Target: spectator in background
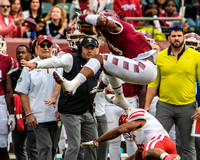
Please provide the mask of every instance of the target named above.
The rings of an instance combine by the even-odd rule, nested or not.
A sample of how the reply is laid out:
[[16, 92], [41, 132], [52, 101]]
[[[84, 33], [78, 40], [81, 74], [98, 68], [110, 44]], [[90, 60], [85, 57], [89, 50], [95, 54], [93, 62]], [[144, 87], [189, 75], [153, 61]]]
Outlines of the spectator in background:
[[157, 15], [164, 13], [164, 9], [163, 6], [166, 1], [167, 0], [155, 0], [154, 2], [157, 6], [158, 14]]
[[[142, 11], [140, 7], [140, 4], [138, 0], [122, 0], [124, 1], [118, 0], [114, 0], [113, 6], [113, 10], [116, 12], [120, 19], [124, 20], [125, 17], [141, 17], [142, 15]], [[138, 26], [139, 24], [139, 22], [137, 21], [126, 21], [129, 23], [133, 25], [134, 26]]]
[[191, 30], [193, 32], [197, 31], [199, 34], [200, 30], [200, 24], [199, 15], [200, 17], [198, 10], [200, 6], [200, 0], [184, 0], [184, 4], [186, 8], [185, 15], [185, 17], [187, 20]]
[[50, 11], [45, 18], [46, 24], [46, 29], [47, 35], [51, 37], [53, 39], [67, 38], [66, 37], [67, 25], [66, 13], [64, 9], [61, 7], [56, 5], [52, 7]]
[[[165, 11], [164, 13], [159, 14], [159, 17], [180, 17], [179, 15], [175, 13], [176, 5], [176, 4], [175, 0], [166, 0], [166, 1], [163, 6], [163, 7]], [[169, 27], [173, 25], [170, 25], [174, 22], [172, 21], [162, 21], [162, 24], [160, 25], [164, 26], [168, 26]]]
[[3, 37], [10, 38], [19, 38], [23, 36], [23, 31], [21, 25], [23, 22], [24, 21], [23, 16], [22, 14], [19, 14], [18, 17], [14, 17], [10, 15], [9, 16], [11, 4], [10, 3], [8, 0], [3, 0], [1, 1], [0, 2], [0, 33]]
[[142, 15], [146, 14], [144, 12], [145, 10], [144, 9], [146, 5], [143, 3], [143, 0], [139, 0], [140, 4], [140, 7], [142, 11]]
[[[144, 10], [144, 14], [145, 12], [144, 17], [146, 16], [147, 17], [152, 17], [157, 18], [158, 12], [157, 8], [157, 4], [153, 3], [149, 3], [145, 6]], [[157, 20], [153, 20], [155, 21], [149, 21], [150, 24], [154, 25], [156, 29], [160, 32], [162, 32], [161, 26], [159, 21]]]
[[36, 19], [36, 24], [37, 22], [36, 29], [36, 37], [38, 37], [40, 35], [46, 35], [46, 20], [45, 22], [44, 18], [38, 18], [40, 19]]
[[[139, 21], [139, 26], [143, 27], [137, 30], [138, 32], [145, 31], [146, 31], [152, 34], [153, 35], [155, 40], [166, 40], [166, 39], [165, 35], [161, 32], [154, 28], [153, 23], [152, 21], [147, 21], [148, 20], [144, 21]], [[150, 15], [144, 15], [144, 17], [148, 17]]]
[[22, 11], [21, 2], [20, 0], [10, 0], [11, 5], [10, 16], [11, 14], [14, 18], [14, 16], [18, 16], [18, 14]]
[[27, 10], [23, 12], [24, 18], [24, 19], [28, 18], [32, 18], [35, 19], [35, 20], [40, 18], [42, 13], [41, 0], [29, 0], [29, 5], [27, 6], [29, 6], [28, 10]]
[[[94, 12], [98, 11], [97, 10], [98, 4], [97, 0], [89, 1], [91, 0], [74, 0], [72, 3], [70, 10], [70, 20], [74, 20], [77, 16], [76, 12], [81, 13], [79, 14], [84, 14], [84, 11], [88, 9], [89, 9]], [[91, 2], [93, 3], [90, 3]]]
[[[64, 3], [69, 1], [67, 0], [42, 0], [42, 2], [49, 3], [53, 5], [55, 5], [59, 3]], [[70, 3], [71, 3], [71, 2], [70, 1]]]
[[161, 50], [161, 49], [160, 45], [156, 42], [154, 42], [152, 48], [153, 50], [157, 50], [158, 54]]
[[24, 33], [23, 37], [26, 38], [32, 38], [36, 37], [36, 31], [35, 33], [36, 29], [36, 25], [37, 25], [34, 19], [32, 18], [26, 18], [24, 21], [23, 25], [22, 23]]

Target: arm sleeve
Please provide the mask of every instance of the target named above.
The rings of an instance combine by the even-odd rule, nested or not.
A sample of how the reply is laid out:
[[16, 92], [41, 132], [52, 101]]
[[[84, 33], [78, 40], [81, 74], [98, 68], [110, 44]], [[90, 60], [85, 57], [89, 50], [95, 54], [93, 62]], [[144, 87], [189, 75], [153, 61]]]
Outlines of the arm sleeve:
[[50, 58], [43, 60], [37, 62], [38, 66], [37, 64], [37, 68], [45, 69], [46, 68], [62, 68], [60, 67], [64, 68], [65, 71], [68, 72], [72, 69], [73, 63], [73, 58], [71, 54], [64, 54], [63, 56], [59, 58], [55, 57]]

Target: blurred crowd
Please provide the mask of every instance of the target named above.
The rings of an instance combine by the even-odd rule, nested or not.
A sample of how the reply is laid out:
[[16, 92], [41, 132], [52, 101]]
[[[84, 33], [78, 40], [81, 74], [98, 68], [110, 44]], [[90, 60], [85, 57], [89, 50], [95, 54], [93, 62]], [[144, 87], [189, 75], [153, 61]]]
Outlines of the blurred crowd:
[[128, 23], [132, 24], [136, 29], [145, 30], [149, 32], [154, 35], [156, 40], [166, 40], [165, 36], [168, 36], [168, 29], [174, 24], [180, 24], [184, 27], [184, 32], [187, 33], [191, 31], [194, 32], [199, 33], [200, 28], [199, 15], [199, 1], [184, 0], [184, 4], [185, 5], [181, 6], [182, 1], [178, 0], [128, 0], [92, 0], [74, 0], [72, 1], [66, 0], [11, 0], [1, 0], [0, 5], [0, 25], [1, 29], [0, 34], [1, 35], [6, 38], [28, 38], [37, 37], [46, 34], [53, 39], [57, 39], [66, 38], [66, 34], [70, 34], [73, 30], [74, 22], [77, 16], [77, 13], [83, 14], [89, 12], [94, 14], [104, 9], [113, 9], [118, 15], [123, 20], [128, 17], [167, 17], [171, 18], [178, 17], [182, 17], [182, 20], [164, 20], [160, 21], [156, 20], [143, 20], [138, 21], [134, 20], [128, 20]]

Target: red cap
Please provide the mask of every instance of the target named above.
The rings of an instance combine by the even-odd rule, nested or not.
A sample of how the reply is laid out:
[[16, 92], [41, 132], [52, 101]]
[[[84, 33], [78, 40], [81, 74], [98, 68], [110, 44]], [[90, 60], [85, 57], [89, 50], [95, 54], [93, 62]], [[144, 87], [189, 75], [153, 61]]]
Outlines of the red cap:
[[40, 44], [44, 41], [48, 41], [53, 44], [52, 40], [49, 36], [45, 35], [41, 35], [43, 36], [40, 36], [38, 40], [38, 44]]

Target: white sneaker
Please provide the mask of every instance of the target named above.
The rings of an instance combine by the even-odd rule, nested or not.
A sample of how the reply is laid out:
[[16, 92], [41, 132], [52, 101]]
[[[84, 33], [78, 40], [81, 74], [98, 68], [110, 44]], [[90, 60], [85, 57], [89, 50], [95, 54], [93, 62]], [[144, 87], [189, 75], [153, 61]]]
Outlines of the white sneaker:
[[128, 101], [124, 98], [124, 101], [120, 101], [116, 100], [115, 96], [113, 95], [107, 94], [109, 95], [105, 95], [105, 99], [109, 102], [116, 105], [125, 110], [127, 110], [128, 109], [130, 105]]
[[76, 87], [74, 85], [72, 81], [69, 81], [67, 80], [63, 77], [56, 71], [54, 71], [53, 75], [56, 82], [61, 85], [61, 87], [63, 91], [66, 96], [70, 96], [74, 95], [76, 91]]

